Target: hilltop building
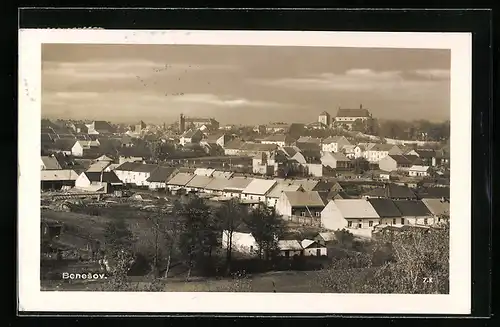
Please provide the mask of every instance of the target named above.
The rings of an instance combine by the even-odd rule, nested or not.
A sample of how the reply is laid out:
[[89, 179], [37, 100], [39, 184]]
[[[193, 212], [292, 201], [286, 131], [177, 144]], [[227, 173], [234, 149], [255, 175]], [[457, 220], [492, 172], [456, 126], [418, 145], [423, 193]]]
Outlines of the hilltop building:
[[327, 126], [330, 126], [331, 122], [331, 118], [330, 114], [325, 111], [321, 113], [318, 118], [318, 122]]
[[179, 120], [179, 132], [182, 133], [189, 129], [199, 129], [202, 131], [206, 130], [213, 131], [218, 130], [220, 126], [219, 122], [213, 118], [186, 117], [181, 113]]
[[336, 116], [334, 121], [335, 125], [340, 126], [345, 126], [351, 129], [355, 121], [360, 120], [363, 122], [367, 122], [373, 120], [372, 115], [369, 110], [364, 108], [361, 104], [359, 109], [343, 109], [339, 108]]

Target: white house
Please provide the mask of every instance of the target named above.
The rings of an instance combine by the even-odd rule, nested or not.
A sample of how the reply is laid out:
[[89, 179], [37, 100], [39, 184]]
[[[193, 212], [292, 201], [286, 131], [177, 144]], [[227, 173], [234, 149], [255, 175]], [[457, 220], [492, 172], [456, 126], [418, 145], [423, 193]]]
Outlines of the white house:
[[303, 248], [298, 240], [279, 240], [278, 243], [279, 255], [282, 256], [286, 257], [301, 256], [303, 252]]
[[303, 189], [300, 183], [296, 180], [277, 180], [277, 183], [275, 187], [271, 190], [267, 196], [267, 206], [271, 207], [275, 207], [279, 199], [283, 192], [290, 192], [297, 191], [301, 189]]
[[327, 254], [327, 248], [319, 242], [314, 240], [305, 239], [301, 241], [301, 245], [303, 249], [303, 255], [306, 256], [326, 256]]
[[155, 170], [159, 167], [158, 165], [148, 164], [141, 164], [136, 166], [133, 170], [131, 174], [132, 179], [132, 183], [136, 184], [138, 186], [148, 186], [148, 184], [147, 180]]
[[232, 177], [229, 181], [228, 183], [223, 189], [222, 195], [227, 198], [236, 198], [240, 199], [241, 198], [241, 194], [246, 188], [253, 180], [253, 178], [241, 177]]
[[283, 147], [287, 146], [291, 144], [292, 140], [289, 136], [282, 134], [275, 134], [269, 136], [262, 140], [261, 141], [262, 144], [274, 144]]
[[230, 243], [232, 246], [232, 250], [243, 254], [254, 255], [258, 249], [258, 245], [255, 239], [249, 229], [245, 226], [238, 226], [232, 233], [227, 230], [222, 230], [222, 248], [227, 249]]
[[400, 171], [402, 170], [407, 171], [412, 165], [412, 161], [407, 158], [406, 156], [402, 155], [387, 155], [378, 161], [379, 169], [387, 172]]
[[367, 156], [366, 151], [370, 150], [376, 143], [359, 143], [355, 146], [354, 151], [354, 158], [358, 158], [362, 157], [367, 158]]
[[408, 168], [408, 172], [409, 176], [416, 177], [425, 177], [430, 175], [430, 167], [428, 166], [416, 165], [412, 165], [412, 166]]
[[120, 188], [123, 184], [114, 172], [82, 172], [78, 177], [75, 182], [75, 188], [80, 189], [87, 191], [102, 191], [108, 193], [112, 192], [116, 188]]
[[100, 144], [98, 140], [92, 141], [85, 141], [77, 140], [71, 149], [71, 154], [76, 157], [81, 157], [85, 155], [89, 152], [93, 150], [95, 151], [99, 148]]
[[339, 152], [327, 152], [323, 151], [322, 153], [321, 160], [322, 165], [328, 167], [335, 169], [347, 169], [351, 167], [352, 166], [351, 159], [347, 158], [343, 153]]
[[180, 138], [179, 140], [181, 145], [192, 144], [200, 143], [204, 136], [203, 132], [198, 129], [194, 130], [189, 130], [183, 133]]
[[394, 200], [394, 203], [400, 212], [405, 221], [406, 222], [411, 225], [432, 225], [435, 223], [434, 216], [426, 205], [422, 201], [418, 200]]
[[204, 190], [206, 193], [219, 195], [223, 195], [223, 192], [225, 188], [229, 185], [231, 180], [229, 178], [219, 177], [212, 177], [212, 180], [205, 186]]
[[373, 163], [379, 162], [382, 159], [390, 154], [393, 155], [401, 155], [404, 153], [403, 152], [398, 146], [389, 144], [375, 144], [375, 145], [370, 148], [370, 149], [365, 151], [363, 156], [370, 162]]
[[342, 148], [344, 146], [351, 145], [351, 143], [343, 136], [332, 136], [334, 137], [329, 137], [323, 140], [322, 143], [321, 147], [322, 151], [327, 152], [339, 152]]
[[366, 109], [362, 108], [361, 104], [359, 109], [341, 109], [339, 108], [336, 116], [334, 120], [334, 124], [340, 126], [345, 126], [350, 130], [355, 122], [355, 121], [359, 120], [365, 122], [371, 120], [372, 116], [370, 112]]
[[144, 161], [144, 159], [143, 157], [133, 156], [120, 156], [119, 158], [119, 162], [117, 163], [122, 164], [128, 162], [136, 162], [140, 163]]
[[345, 145], [341, 147], [340, 152], [344, 154], [347, 158], [352, 159], [356, 158], [356, 153], [355, 151], [357, 146], [352, 144], [350, 145]]
[[337, 199], [335, 200], [331, 200], [326, 206], [321, 213], [321, 226], [330, 230], [337, 230], [347, 228], [352, 229], [356, 228], [365, 229], [373, 229], [373, 226], [379, 224], [380, 217], [368, 200], [364, 199]]
[[142, 164], [139, 162], [124, 162], [117, 167], [113, 170], [119, 179], [125, 184], [130, 184], [134, 182], [134, 177], [133, 172], [135, 168]]
[[255, 200], [263, 203], [267, 203], [266, 196], [277, 183], [275, 180], [259, 179], [253, 179], [248, 185], [241, 193], [241, 200]]
[[182, 188], [185, 188], [188, 183], [197, 175], [186, 173], [176, 173], [171, 179], [167, 181], [166, 185], [168, 190], [172, 191], [176, 191]]
[[171, 179], [176, 170], [175, 168], [171, 167], [159, 167], [155, 170], [154, 170], [146, 180], [149, 189], [154, 190], [166, 189], [167, 183], [167, 181]]
[[311, 191], [307, 192], [302, 189], [301, 190], [290, 192], [286, 191], [282, 192], [276, 204], [276, 212], [285, 218], [293, 216], [299, 216], [311, 218], [320, 220], [321, 213], [325, 206], [326, 205], [317, 191]]
[[213, 177], [202, 175], [197, 175], [195, 174], [194, 178], [191, 179], [186, 185], [186, 190], [189, 192], [204, 192], [207, 185], [211, 183], [214, 179]]

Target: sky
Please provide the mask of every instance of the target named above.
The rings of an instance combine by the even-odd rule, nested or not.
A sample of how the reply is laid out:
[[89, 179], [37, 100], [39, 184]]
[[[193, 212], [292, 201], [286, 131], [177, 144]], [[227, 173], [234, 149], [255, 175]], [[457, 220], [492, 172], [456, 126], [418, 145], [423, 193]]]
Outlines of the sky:
[[450, 118], [450, 50], [309, 47], [190, 45], [140, 45], [44, 44], [42, 48], [42, 116], [47, 118], [108, 120], [114, 122], [134, 123], [140, 120], [151, 123], [175, 122], [181, 113], [188, 117], [213, 117], [223, 124], [261, 124], [278, 121], [308, 123], [316, 121], [319, 114], [325, 110], [334, 116], [339, 108], [367, 108], [377, 118], [388, 119], [444, 121]]

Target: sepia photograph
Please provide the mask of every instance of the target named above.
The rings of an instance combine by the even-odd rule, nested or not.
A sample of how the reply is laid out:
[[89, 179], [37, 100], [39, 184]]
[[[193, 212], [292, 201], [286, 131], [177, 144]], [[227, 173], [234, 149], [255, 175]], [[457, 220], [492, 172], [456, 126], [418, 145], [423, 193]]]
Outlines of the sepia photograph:
[[[168, 33], [152, 42], [119, 41], [116, 31], [57, 31], [38, 42], [33, 67], [39, 65], [35, 84], [20, 78], [20, 95], [37, 111], [25, 111], [31, 135], [20, 138], [20, 147], [31, 141], [30, 162], [21, 160], [20, 177], [29, 168], [30, 199], [40, 199], [26, 206], [35, 212], [28, 220], [34, 236], [21, 246], [33, 253], [30, 268], [39, 270], [37, 294], [57, 294], [62, 304], [72, 294], [110, 294], [116, 296], [166, 294], [175, 302], [176, 294], [209, 294], [212, 302], [218, 294], [282, 295], [281, 302], [300, 294], [395, 295], [445, 296], [449, 304], [455, 287], [456, 302], [467, 303], [467, 292], [450, 279], [452, 266], [458, 272], [454, 276], [467, 287], [470, 266], [467, 262], [470, 222], [468, 186], [468, 143], [470, 102], [453, 97], [471, 96], [467, 88], [467, 47], [461, 57], [442, 41], [444, 36], [415, 37], [382, 35], [378, 46], [369, 32], [365, 43], [344, 33], [324, 33], [316, 45], [305, 37], [287, 38], [279, 44], [279, 33], [253, 32], [254, 38], [234, 37], [240, 32], [180, 32], [169, 40]], [[312, 297], [293, 306], [325, 301]], [[453, 37], [468, 46], [469, 37], [457, 34]], [[453, 66], [466, 71], [452, 74]], [[392, 299], [402, 307], [412, 305]], [[330, 36], [330, 44], [319, 44]], [[55, 37], [67, 33], [67, 39]], [[462, 249], [452, 250], [462, 242]]]

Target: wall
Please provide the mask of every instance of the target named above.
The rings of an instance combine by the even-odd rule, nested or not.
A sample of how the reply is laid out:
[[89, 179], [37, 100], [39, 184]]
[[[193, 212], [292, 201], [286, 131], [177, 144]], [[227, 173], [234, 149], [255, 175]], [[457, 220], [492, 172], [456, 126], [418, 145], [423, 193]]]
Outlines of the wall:
[[286, 193], [282, 193], [278, 199], [275, 206], [277, 214], [278, 213], [279, 214], [287, 217], [292, 215], [292, 208], [290, 203], [288, 199], [285, 194]]
[[319, 177], [323, 176], [323, 165], [321, 164], [306, 164], [307, 168], [309, 174], [315, 177]]
[[334, 142], [333, 143], [323, 144], [322, 145], [322, 151], [329, 152], [338, 152], [338, 143]]
[[388, 172], [396, 171], [397, 169], [397, 164], [395, 160], [388, 156], [385, 157], [378, 162], [380, 170], [382, 170]]
[[[347, 221], [347, 226], [348, 228], [357, 229], [373, 229], [373, 225], [374, 226], [380, 223], [380, 219], [378, 218], [365, 218], [361, 219], [346, 219]], [[370, 226], [370, 221], [372, 222], [372, 226]], [[349, 223], [351, 223], [351, 226], [349, 226]], [[361, 227], [359, 227], [359, 224], [361, 224]]]
[[330, 201], [321, 213], [321, 226], [327, 229], [332, 230], [336, 230], [344, 228], [347, 226], [347, 222], [333, 201]]
[[80, 144], [79, 142], [75, 142], [71, 150], [72, 155], [75, 156], [79, 157], [83, 156], [83, 152], [84, 152], [83, 148]]
[[79, 175], [79, 176], [75, 182], [75, 186], [78, 187], [87, 187], [91, 185], [91, 183], [89, 179], [88, 179], [84, 173], [83, 173]]
[[321, 250], [320, 251], [320, 255], [323, 256], [323, 255], [326, 256], [327, 254], [327, 248], [325, 247], [321, 247], [319, 248], [310, 248], [304, 249], [303, 254], [304, 252], [304, 256], [317, 256], [317, 249]]
[[[394, 217], [396, 218], [381, 218], [380, 220], [380, 224], [394, 225], [400, 226], [401, 225], [408, 224], [407, 220], [403, 218], [399, 217]], [[394, 219], [396, 219], [396, 223], [394, 224]], [[402, 224], [402, 219], [404, 220], [404, 224]]]
[[[302, 252], [302, 250], [288, 250], [289, 255], [287, 256], [291, 257], [296, 256], [300, 256]], [[281, 250], [283, 251], [279, 251], [278, 255], [283, 257], [286, 256], [286, 250]]]
[[434, 218], [430, 216], [428, 217], [405, 217], [406, 221], [411, 225], [426, 225], [424, 221], [427, 219], [427, 225], [431, 225], [434, 224]]
[[150, 183], [146, 181], [150, 176], [151, 173], [147, 172], [133, 172], [133, 180], [137, 186], [146, 186]]
[[166, 188], [166, 183], [164, 182], [153, 182], [149, 183], [148, 187], [151, 189], [162, 189]]
[[[251, 233], [233, 232], [232, 237], [232, 249], [237, 252], [243, 253], [250, 254], [258, 248], [258, 246], [254, 238]], [[229, 235], [227, 231], [222, 231], [222, 248], [227, 249], [229, 242]]]

